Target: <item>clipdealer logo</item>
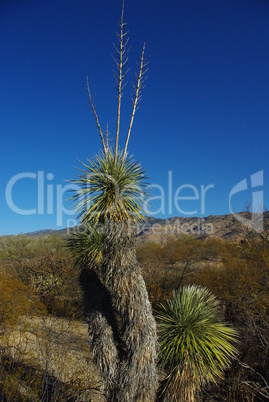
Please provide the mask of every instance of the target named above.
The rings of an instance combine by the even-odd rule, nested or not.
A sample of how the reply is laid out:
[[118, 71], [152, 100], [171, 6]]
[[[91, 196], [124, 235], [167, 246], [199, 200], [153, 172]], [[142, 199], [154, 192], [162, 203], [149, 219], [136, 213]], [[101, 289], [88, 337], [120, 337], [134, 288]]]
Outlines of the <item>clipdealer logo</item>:
[[[9, 180], [6, 186], [5, 193], [6, 203], [10, 210], [19, 215], [29, 216], [34, 215], [55, 215], [56, 219], [56, 224], [59, 228], [63, 225], [66, 215], [74, 216], [74, 208], [68, 208], [66, 202], [70, 197], [70, 193], [81, 193], [81, 187], [75, 183], [70, 183], [65, 185], [54, 183], [54, 174], [41, 171], [35, 172], [28, 172], [18, 173]], [[189, 216], [199, 214], [205, 215], [207, 194], [209, 190], [214, 188], [214, 184], [202, 185], [198, 187], [191, 184], [183, 184], [173, 186], [173, 180], [172, 171], [168, 171], [168, 184], [167, 191], [160, 184], [151, 184], [148, 186], [149, 194], [145, 195], [143, 187], [137, 188], [137, 192], [141, 191], [141, 196], [143, 200], [143, 206], [148, 215], [152, 217], [160, 214], [165, 215], [167, 213], [172, 214], [174, 210], [184, 216]], [[22, 207], [20, 196], [17, 191], [17, 186], [26, 185], [27, 181], [31, 181], [35, 188], [31, 195], [30, 207]], [[72, 218], [67, 220], [68, 227], [72, 227], [78, 224], [77, 220]], [[117, 191], [125, 191], [125, 189], [117, 189], [117, 185], [115, 185]], [[90, 206], [91, 200], [87, 197]], [[83, 193], [85, 197], [85, 191]]]
[[[5, 191], [5, 198], [8, 206], [11, 211], [19, 215], [29, 216], [32, 215], [43, 215], [45, 214], [52, 215], [56, 213], [56, 221], [57, 226], [62, 227], [64, 220], [64, 215], [74, 215], [74, 209], [68, 209], [63, 205], [68, 193], [70, 197], [70, 191], [76, 191], [80, 188], [74, 184], [61, 185], [63, 184], [53, 184], [54, 175], [51, 173], [46, 174], [42, 171], [38, 171], [37, 173], [27, 172], [20, 173], [12, 177], [7, 184]], [[29, 179], [34, 181], [36, 186], [36, 192], [37, 200], [33, 208], [26, 209], [19, 206], [19, 201], [15, 202], [14, 197], [15, 188], [18, 183], [24, 180], [29, 180]]]
[[[61, 184], [53, 183], [54, 177], [53, 173], [46, 174], [43, 170], [36, 172], [26, 172], [20, 173], [14, 176], [8, 181], [5, 191], [5, 196], [7, 205], [11, 211], [19, 215], [29, 216], [30, 215], [55, 215], [57, 227], [61, 227], [64, 224], [65, 216], [74, 216], [74, 208], [67, 208], [65, 201], [70, 197], [70, 193], [78, 192], [82, 189], [76, 183], [70, 183], [65, 185]], [[165, 215], [167, 212], [171, 215], [174, 210], [186, 217], [200, 214], [205, 215], [206, 211], [206, 204], [207, 192], [215, 187], [214, 184], [202, 185], [199, 187], [189, 184], [185, 184], [178, 186], [174, 189], [172, 171], [168, 171], [168, 191], [158, 184], [153, 184], [148, 187], [155, 193], [145, 199], [145, 207], [151, 217], [161, 214]], [[250, 182], [246, 178], [242, 180], [233, 187], [229, 194], [229, 210], [238, 221], [256, 232], [261, 233], [264, 228], [263, 216], [264, 204], [264, 193], [263, 189], [264, 181], [264, 171], [260, 170], [250, 176]], [[30, 180], [35, 184], [36, 190], [36, 199], [31, 201], [33, 208], [26, 209], [20, 207], [20, 199], [16, 194], [16, 187], [19, 182], [23, 183], [24, 180]], [[232, 206], [232, 200], [236, 195], [250, 189], [252, 192], [252, 198], [251, 202], [252, 208], [250, 219], [240, 214], [236, 213]], [[77, 223], [76, 219], [72, 218], [67, 220], [68, 227], [74, 227]], [[153, 202], [157, 208], [151, 210], [148, 205]]]
[[230, 211], [237, 220], [244, 225], [257, 232], [260, 233], [264, 230], [263, 220], [264, 200], [264, 193], [263, 189], [264, 179], [264, 171], [260, 170], [250, 176], [250, 187], [252, 191], [252, 198], [251, 202], [252, 208], [251, 217], [252, 218], [248, 219], [236, 213], [233, 209], [231, 203], [232, 197], [237, 194], [249, 189], [248, 183], [246, 178], [241, 181], [234, 186], [230, 192], [229, 197], [229, 207]]

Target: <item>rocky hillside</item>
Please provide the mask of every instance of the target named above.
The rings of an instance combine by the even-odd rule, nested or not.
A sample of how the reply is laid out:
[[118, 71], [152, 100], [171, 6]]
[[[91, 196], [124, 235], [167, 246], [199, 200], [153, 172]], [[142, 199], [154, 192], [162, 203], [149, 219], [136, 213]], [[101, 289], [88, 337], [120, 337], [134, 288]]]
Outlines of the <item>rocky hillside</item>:
[[[207, 237], [215, 237], [223, 239], [227, 239], [233, 241], [237, 241], [254, 233], [253, 226], [257, 228], [263, 227], [268, 230], [269, 226], [269, 212], [265, 212], [262, 220], [260, 216], [251, 215], [250, 213], [244, 212], [235, 217], [234, 215], [212, 215], [203, 218], [199, 217], [191, 217], [187, 218], [183, 217], [175, 217], [167, 219], [147, 218], [145, 222], [139, 225], [137, 229], [137, 236], [138, 242], [146, 242], [148, 241], [160, 243], [164, 242], [170, 237], [178, 238], [183, 234], [193, 235], [200, 238]], [[63, 237], [68, 236], [68, 231], [65, 229], [60, 231], [52, 230], [45, 230], [29, 233], [26, 235], [33, 236], [47, 236], [52, 234]], [[245, 224], [240, 223], [239, 220], [244, 221]]]
[[263, 228], [268, 230], [269, 226], [269, 212], [265, 212], [263, 218], [263, 220], [259, 215], [253, 216], [249, 213], [240, 213], [237, 218], [233, 215], [221, 215], [217, 216], [213, 215], [204, 218], [194, 217], [187, 218], [179, 217], [175, 217], [168, 219], [155, 219], [149, 218], [147, 222], [142, 226], [141, 230], [138, 234], [138, 242], [144, 241], [163, 242], [172, 237], [178, 238], [183, 234], [189, 234], [199, 238], [210, 237], [216, 237], [233, 241], [237, 241], [248, 236], [253, 235], [256, 231], [252, 229], [258, 229]]

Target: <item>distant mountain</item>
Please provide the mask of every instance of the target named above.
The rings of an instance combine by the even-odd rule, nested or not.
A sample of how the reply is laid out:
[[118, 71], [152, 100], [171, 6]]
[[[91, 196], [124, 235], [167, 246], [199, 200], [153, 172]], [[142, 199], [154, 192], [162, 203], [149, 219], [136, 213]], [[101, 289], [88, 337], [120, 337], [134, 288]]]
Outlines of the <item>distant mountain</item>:
[[[234, 215], [212, 215], [203, 218], [199, 217], [191, 217], [187, 218], [183, 217], [174, 217], [166, 219], [159, 219], [150, 217], [146, 219], [144, 223], [140, 224], [137, 229], [137, 242], [144, 242], [148, 241], [161, 243], [172, 237], [174, 238], [178, 238], [183, 234], [188, 234], [200, 238], [211, 237], [215, 237], [223, 239], [227, 239], [233, 241], [239, 240], [255, 232], [250, 228], [238, 221], [240, 220], [247, 223], [256, 225], [256, 229], [263, 227], [268, 230], [269, 226], [269, 212], [265, 212], [263, 215], [263, 221], [261, 220], [259, 215], [246, 212], [242, 212], [235, 217]], [[69, 232], [75, 229], [49, 230], [42, 230], [34, 232], [26, 233], [27, 236], [36, 237], [54, 235], [62, 237], [68, 237]]]
[[42, 229], [44, 230], [40, 230], [32, 232], [25, 233], [25, 235], [32, 237], [39, 237], [53, 235], [55, 234], [57, 236], [66, 236], [67, 234], [67, 229], [56, 230], [52, 229]]
[[138, 235], [138, 242], [150, 241], [160, 243], [161, 243], [172, 237], [174, 238], [178, 238], [184, 234], [192, 235], [199, 238], [214, 237], [233, 241], [237, 241], [253, 234], [257, 228], [259, 231], [262, 227], [267, 230], [269, 229], [269, 212], [263, 213], [263, 220], [260, 215], [247, 213], [239, 213], [236, 217], [233, 215], [211, 215], [205, 218], [195, 217], [186, 218], [180, 217], [175, 217], [167, 219], [157, 219], [153, 220], [149, 219]]

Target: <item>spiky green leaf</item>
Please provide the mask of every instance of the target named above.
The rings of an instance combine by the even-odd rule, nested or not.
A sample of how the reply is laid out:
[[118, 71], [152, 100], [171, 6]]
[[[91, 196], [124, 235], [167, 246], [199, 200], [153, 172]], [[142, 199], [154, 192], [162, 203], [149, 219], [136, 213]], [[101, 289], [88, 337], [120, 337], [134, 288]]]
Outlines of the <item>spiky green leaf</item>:
[[71, 181], [79, 185], [80, 189], [71, 197], [76, 203], [76, 207], [78, 214], [78, 218], [82, 218], [82, 222], [103, 223], [109, 220], [115, 222], [129, 221], [134, 222], [140, 221], [144, 219], [146, 190], [145, 181], [145, 175], [140, 164], [132, 160], [131, 157], [125, 158], [121, 152], [118, 156], [116, 166], [114, 166], [114, 156], [111, 150], [109, 152], [100, 154], [83, 164], [78, 179]]

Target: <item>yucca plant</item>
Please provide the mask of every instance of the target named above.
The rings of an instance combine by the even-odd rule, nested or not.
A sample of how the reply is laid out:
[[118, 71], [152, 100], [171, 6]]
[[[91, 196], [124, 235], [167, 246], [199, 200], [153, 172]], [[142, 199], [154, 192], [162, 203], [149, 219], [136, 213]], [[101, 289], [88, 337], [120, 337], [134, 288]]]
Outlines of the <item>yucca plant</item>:
[[117, 223], [122, 222], [137, 222], [144, 219], [145, 191], [146, 186], [145, 181], [145, 174], [140, 164], [120, 152], [117, 158], [116, 164], [114, 164], [115, 156], [110, 148], [107, 152], [103, 152], [87, 162], [84, 163], [79, 176], [75, 183], [80, 185], [80, 190], [77, 191], [73, 198], [77, 204], [78, 217], [82, 218], [82, 222], [94, 224], [103, 223], [109, 221]]
[[212, 381], [216, 382], [218, 378], [222, 378], [225, 370], [236, 355], [237, 332], [221, 320], [219, 300], [207, 289], [194, 285], [185, 287], [178, 292], [174, 292], [172, 299], [167, 300], [167, 304], [161, 304], [157, 314], [160, 348], [159, 360], [162, 365], [169, 373], [162, 385], [160, 400], [171, 402], [194, 402], [196, 394], [204, 385]]
[[86, 267], [90, 269], [93, 267], [96, 267], [101, 264], [102, 260], [103, 234], [101, 230], [98, 227], [91, 224], [84, 224], [86, 225], [81, 225], [78, 229], [72, 232], [72, 236], [68, 240], [67, 246], [70, 248], [75, 259], [75, 265], [79, 267]]
[[145, 73], [144, 44], [141, 57], [139, 72], [136, 76], [132, 101], [133, 107], [124, 147], [122, 153], [119, 148], [120, 115], [123, 81], [126, 74], [127, 52], [126, 48], [128, 40], [123, 19], [124, 6], [123, 2], [116, 62], [118, 71], [116, 76], [118, 91], [117, 121], [114, 148], [109, 146], [108, 133], [105, 139], [93, 102], [87, 78], [88, 94], [102, 143], [102, 151], [96, 156], [81, 165], [79, 177], [74, 182], [80, 185], [80, 190], [75, 193], [73, 197], [81, 224], [80, 228], [70, 238], [68, 243], [76, 258], [76, 264], [82, 268], [81, 277], [81, 284], [84, 291], [84, 305], [89, 325], [89, 333], [92, 346], [93, 356], [103, 378], [104, 386], [108, 401], [127, 402], [154, 402], [157, 387], [156, 364], [156, 345], [157, 341], [156, 324], [141, 271], [136, 258], [135, 243], [135, 225], [144, 219], [145, 207], [145, 176], [141, 165], [128, 156], [127, 149], [137, 105], [140, 99]]

